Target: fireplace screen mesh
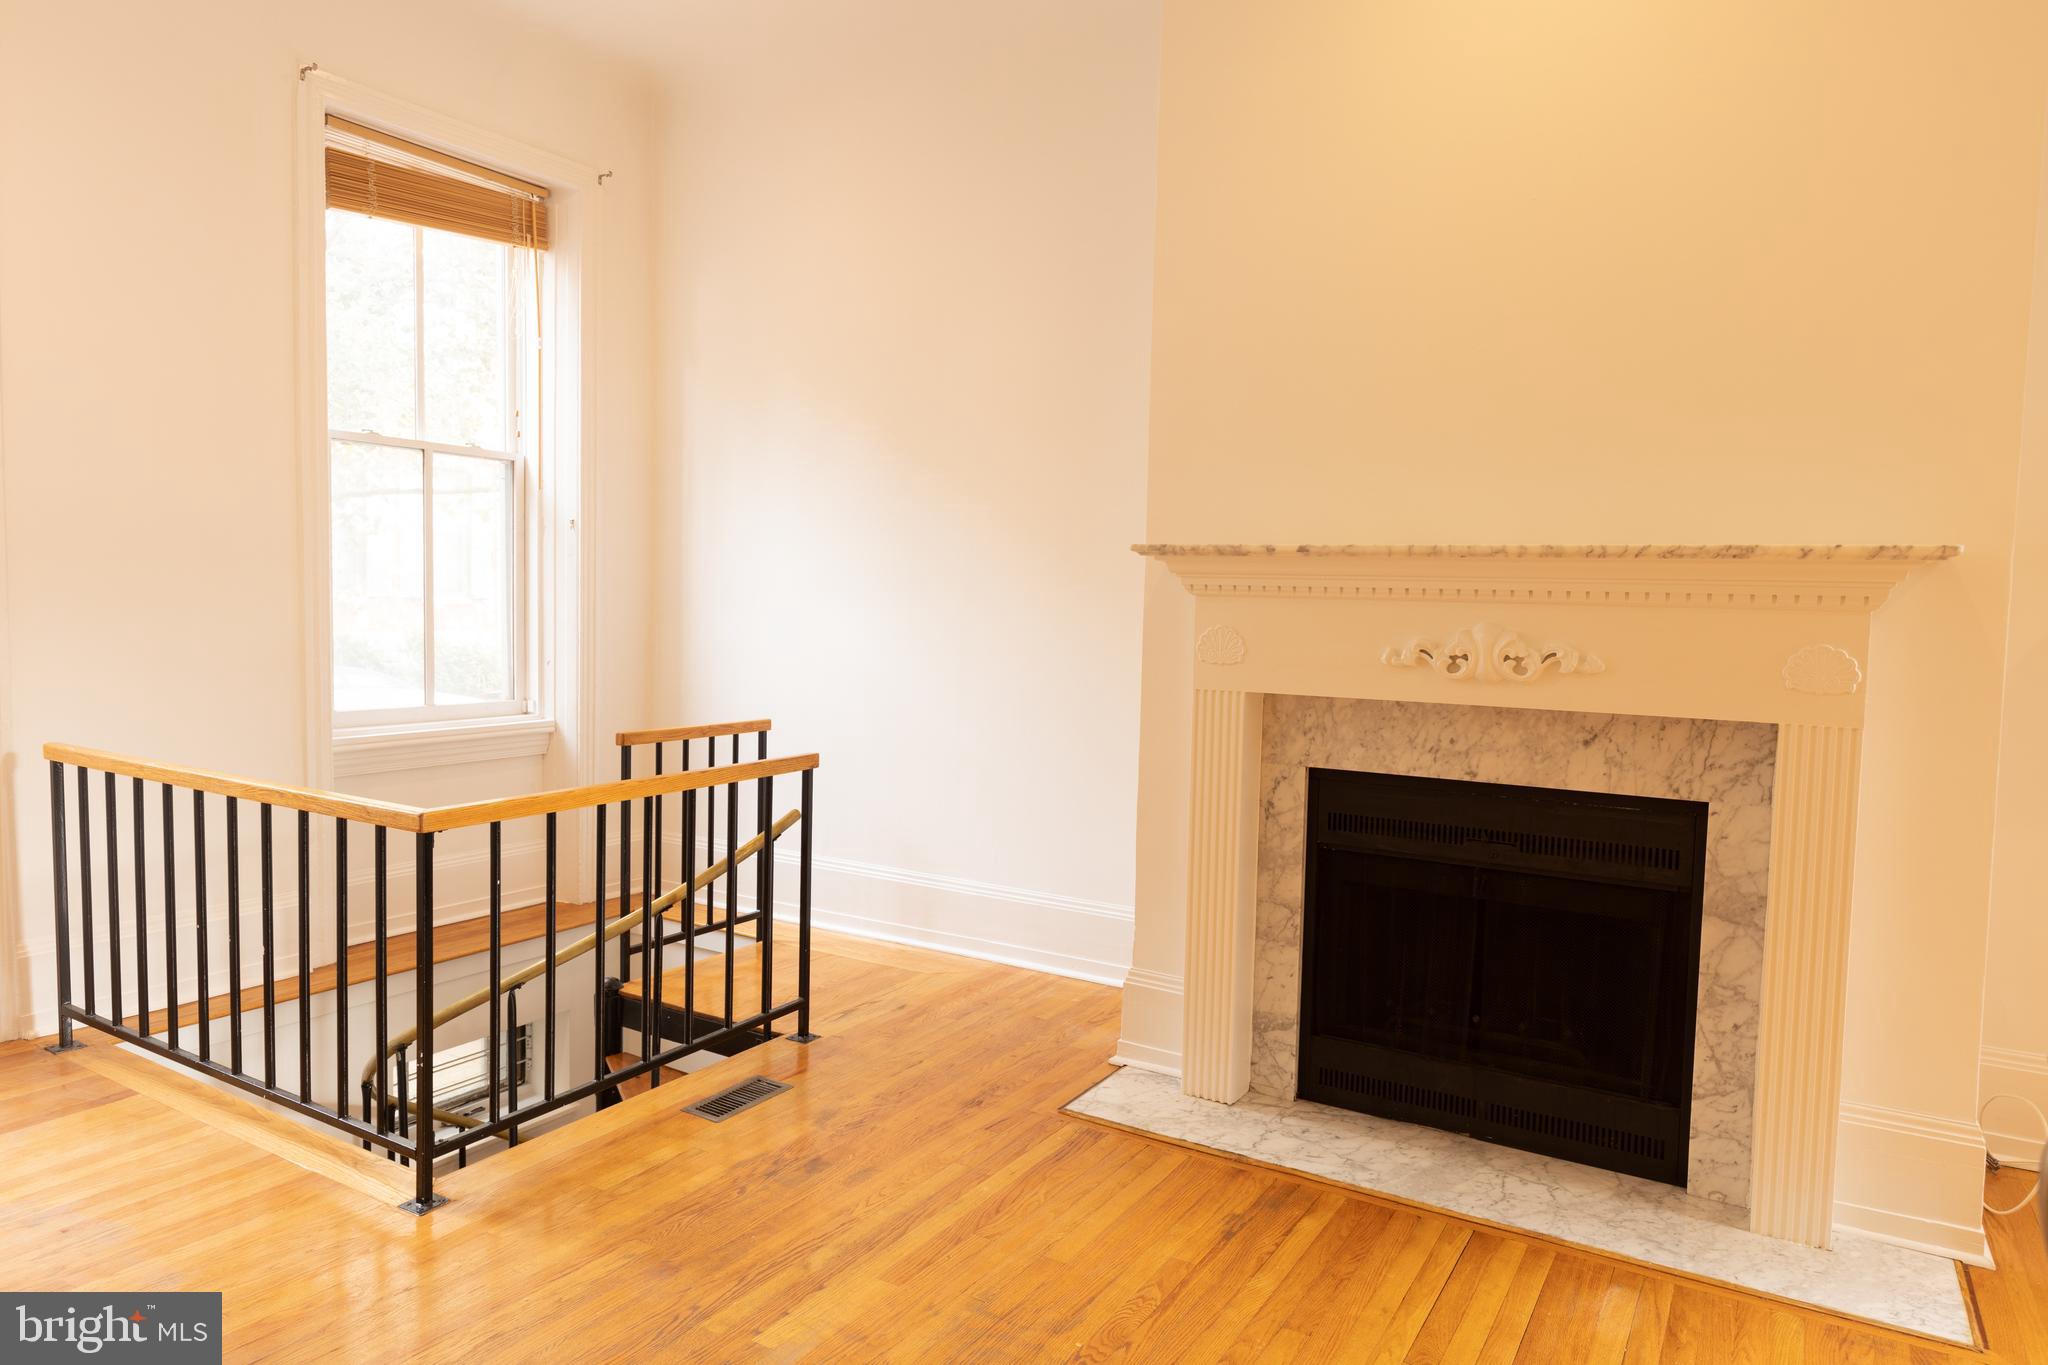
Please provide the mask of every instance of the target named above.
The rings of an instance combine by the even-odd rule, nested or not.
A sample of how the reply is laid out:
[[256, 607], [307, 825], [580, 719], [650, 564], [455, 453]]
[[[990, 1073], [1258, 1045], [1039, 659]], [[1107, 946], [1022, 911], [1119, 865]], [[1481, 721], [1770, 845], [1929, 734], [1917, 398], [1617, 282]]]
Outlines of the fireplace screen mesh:
[[1706, 809], [1698, 803], [1314, 769], [1312, 773], [1302, 1025], [1302, 1096], [1683, 1184], [1686, 1168]]

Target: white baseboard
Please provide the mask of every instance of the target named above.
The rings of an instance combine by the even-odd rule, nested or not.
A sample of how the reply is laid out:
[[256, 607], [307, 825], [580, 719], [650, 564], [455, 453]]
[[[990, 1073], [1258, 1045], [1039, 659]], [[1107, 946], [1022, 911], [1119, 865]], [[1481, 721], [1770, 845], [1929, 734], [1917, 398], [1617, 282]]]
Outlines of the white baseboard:
[[1109, 1059], [1113, 1064], [1132, 1067], [1177, 1078], [1182, 1075], [1181, 1057], [1178, 1052], [1170, 1052], [1120, 1039], [1117, 1050]]
[[1836, 1225], [1909, 1248], [1988, 1267], [1991, 1263], [1981, 1221], [1985, 1142], [1975, 1122], [1863, 1104], [1844, 1103], [1839, 1124], [1835, 1213]]
[[1125, 979], [1122, 1026], [1115, 1061], [1175, 1076], [1181, 1076], [1183, 1059], [1181, 1048], [1184, 984], [1182, 976], [1133, 966]]
[[[836, 858], [814, 856], [813, 923], [821, 929], [924, 948], [1115, 986], [1123, 985], [1129, 965], [1132, 919], [1130, 907]], [[795, 916], [798, 855], [793, 847], [776, 855], [776, 915]], [[740, 898], [743, 909], [753, 908], [754, 877], [742, 872]], [[668, 869], [679, 866], [680, 842], [670, 835], [663, 860]]]
[[2048, 1114], [2048, 1054], [1985, 1046], [1980, 1057], [1980, 1104], [1984, 1104], [1984, 1132], [1992, 1155], [2003, 1164], [2030, 1170], [2039, 1169], [2043, 1146], [2048, 1138], [2027, 1106], [2008, 1100], [1993, 1102], [1996, 1096], [2019, 1096]]

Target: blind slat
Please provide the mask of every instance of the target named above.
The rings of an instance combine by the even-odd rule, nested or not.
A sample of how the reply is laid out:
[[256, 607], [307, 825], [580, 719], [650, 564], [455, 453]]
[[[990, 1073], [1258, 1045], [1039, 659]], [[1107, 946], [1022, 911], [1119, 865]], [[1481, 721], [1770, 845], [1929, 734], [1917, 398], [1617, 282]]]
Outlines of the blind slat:
[[326, 148], [326, 195], [328, 206], [536, 249], [546, 249], [549, 245], [547, 205], [544, 200], [418, 167], [382, 160], [352, 149], [331, 145]]

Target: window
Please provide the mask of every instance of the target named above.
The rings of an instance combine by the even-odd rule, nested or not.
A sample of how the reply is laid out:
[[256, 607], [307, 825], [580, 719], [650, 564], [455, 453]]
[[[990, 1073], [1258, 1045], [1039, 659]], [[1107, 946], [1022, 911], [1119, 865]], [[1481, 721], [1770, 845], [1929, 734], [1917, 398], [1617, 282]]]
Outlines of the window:
[[[527, 464], [521, 436], [521, 392], [532, 384], [537, 360], [531, 304], [539, 238], [531, 216], [507, 232], [463, 217], [464, 201], [508, 196], [428, 164], [358, 141], [340, 152], [329, 143], [325, 262], [331, 512], [333, 707], [338, 727], [513, 715], [528, 710], [525, 620]], [[452, 213], [433, 199], [444, 188], [456, 196]]]

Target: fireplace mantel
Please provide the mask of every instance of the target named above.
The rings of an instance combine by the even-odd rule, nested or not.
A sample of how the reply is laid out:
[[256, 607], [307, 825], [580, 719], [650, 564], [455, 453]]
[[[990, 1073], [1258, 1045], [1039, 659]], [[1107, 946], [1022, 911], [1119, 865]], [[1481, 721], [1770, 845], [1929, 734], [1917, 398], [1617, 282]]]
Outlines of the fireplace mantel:
[[1821, 1246], [1831, 1239], [1851, 883], [1865, 698], [1870, 685], [1870, 617], [1908, 576], [1959, 555], [1958, 546], [1544, 545], [1322, 546], [1155, 544], [1132, 548], [1163, 563], [1194, 596], [1186, 949], [1183, 1007], [1183, 1089], [1192, 1096], [1233, 1103], [1248, 1089], [1258, 832], [1259, 718], [1265, 693], [1770, 723], [1778, 727], [1754, 1123], [1751, 1223], [1753, 1230]]

